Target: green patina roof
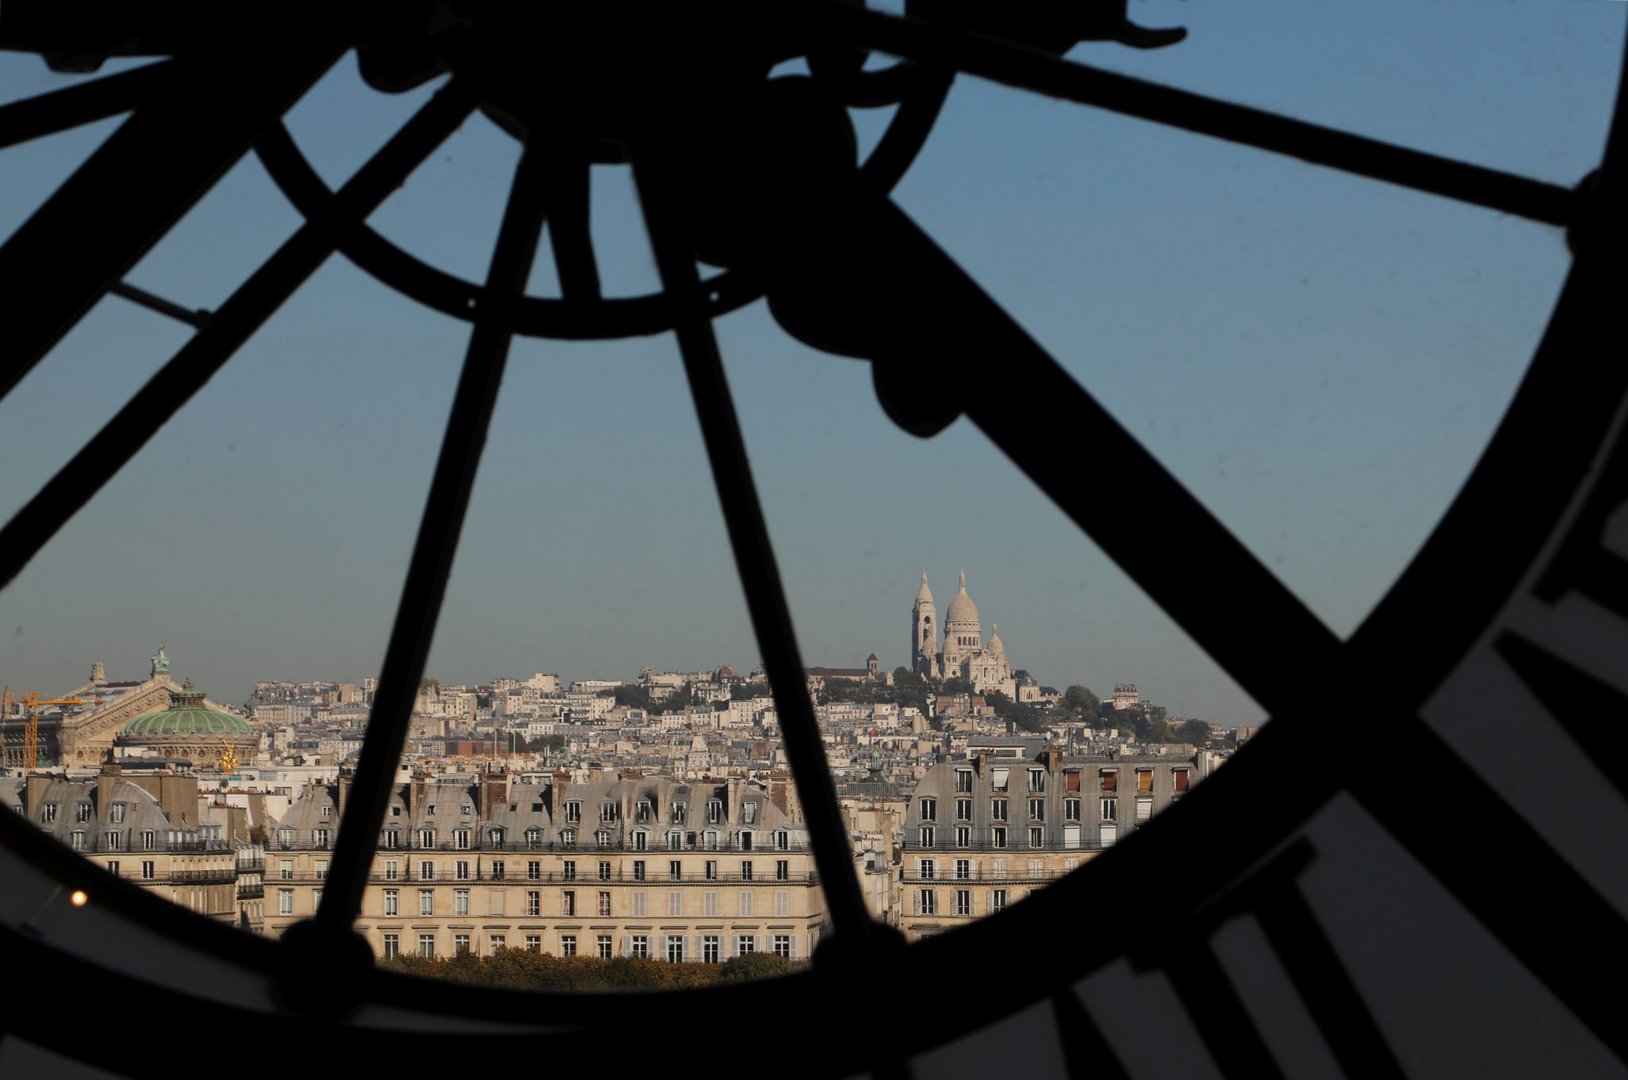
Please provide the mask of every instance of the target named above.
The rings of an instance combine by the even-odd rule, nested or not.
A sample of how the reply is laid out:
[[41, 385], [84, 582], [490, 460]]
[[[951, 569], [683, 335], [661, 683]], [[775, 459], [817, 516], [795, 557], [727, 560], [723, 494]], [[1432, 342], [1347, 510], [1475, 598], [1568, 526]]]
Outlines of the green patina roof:
[[244, 718], [204, 707], [204, 692], [194, 690], [189, 686], [172, 692], [170, 708], [139, 715], [127, 722], [122, 729], [122, 734], [134, 736], [171, 736], [204, 735], [255, 736], [255, 730]]

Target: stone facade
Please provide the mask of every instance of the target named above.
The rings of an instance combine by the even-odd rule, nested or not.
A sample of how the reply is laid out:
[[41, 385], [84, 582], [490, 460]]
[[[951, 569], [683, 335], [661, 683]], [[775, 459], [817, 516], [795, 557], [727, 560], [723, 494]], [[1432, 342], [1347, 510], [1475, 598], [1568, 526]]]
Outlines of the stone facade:
[[960, 573], [958, 593], [951, 601], [940, 628], [936, 605], [928, 584], [927, 574], [923, 572], [912, 610], [912, 670], [921, 675], [939, 679], [958, 678], [967, 680], [977, 692], [999, 692], [1015, 699], [1016, 689], [1012, 667], [1007, 658], [996, 625], [987, 645], [983, 640], [980, 614], [967, 592], [965, 572]]
[[[356, 926], [380, 956], [486, 954], [501, 948], [528, 948], [560, 955], [647, 956], [663, 960], [717, 962], [745, 952], [766, 951], [802, 959], [812, 954], [826, 917], [805, 827], [786, 817], [764, 788], [741, 780], [683, 783], [661, 775], [573, 783], [567, 773], [528, 777], [496, 772], [468, 778], [418, 776], [392, 794]], [[273, 830], [266, 866], [267, 934], [277, 935], [317, 909], [349, 783], [345, 775], [335, 784], [309, 786]]]

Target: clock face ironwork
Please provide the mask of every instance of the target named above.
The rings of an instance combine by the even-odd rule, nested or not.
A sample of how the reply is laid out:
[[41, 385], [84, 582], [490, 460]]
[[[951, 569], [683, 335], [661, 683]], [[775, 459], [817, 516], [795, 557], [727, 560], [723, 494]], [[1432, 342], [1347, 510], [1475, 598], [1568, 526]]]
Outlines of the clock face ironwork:
[[[1444, 920], [1478, 926], [1596, 1051], [1628, 1057], [1618, 1018], [1551, 940], [1557, 923], [1612, 957], [1628, 952], [1618, 878], [1601, 852], [1615, 835], [1555, 837], [1521, 792], [1509, 754], [1482, 746], [1461, 717], [1491, 700], [1489, 664], [1548, 707], [1506, 710], [1497, 733], [1575, 771], [1578, 746], [1600, 771], [1593, 786], [1621, 794], [1613, 735], [1595, 719], [1622, 706], [1621, 677], [1599, 670], [1600, 628], [1628, 618], [1620, 524], [1628, 481], [1618, 440], [1625, 392], [1619, 317], [1628, 172], [1620, 111], [1594, 173], [1568, 188], [1090, 67], [1066, 56], [1082, 40], [1178, 49], [1182, 33], [1134, 26], [1123, 3], [991, 5], [912, 2], [902, 16], [836, 3], [619, 6], [537, 11], [474, 3], [423, 4], [329, 16], [316, 27], [267, 10], [221, 21], [137, 10], [90, 21], [51, 5], [7, 5], [0, 44], [87, 73], [112, 56], [153, 56], [152, 63], [0, 107], [0, 147], [128, 113], [114, 132], [0, 247], [11, 312], [0, 332], [0, 393], [8, 393], [109, 292], [181, 320], [194, 331], [173, 357], [3, 528], [0, 584], [7, 584], [320, 267], [337, 254], [421, 305], [470, 323], [467, 350], [390, 636], [370, 726], [317, 915], [273, 942], [235, 936], [108, 878], [7, 815], [0, 825], [19, 882], [0, 935], [48, 988], [90, 978], [215, 1024], [299, 1015], [335, 1027], [355, 1053], [409, 1047], [432, 1061], [467, 1053], [475, 1018], [519, 1049], [590, 1047], [626, 1022], [622, 1000], [422, 985], [378, 971], [353, 927], [513, 339], [675, 336], [825, 891], [829, 930], [810, 970], [768, 986], [673, 994], [663, 1013], [684, 1025], [773, 999], [792, 1011], [815, 1009], [888, 971], [921, 986], [952, 986], [984, 957], [1044, 953], [1048, 962], [966, 1010], [930, 1010], [848, 1039], [815, 1037], [797, 1052], [810, 1073], [886, 1072], [1011, 1015], [1047, 1015], [1066, 1068], [1147, 1071], [1083, 985], [1125, 965], [1165, 980], [1176, 1015], [1223, 1073], [1274, 1075], [1284, 1062], [1273, 1022], [1239, 992], [1239, 960], [1217, 942], [1248, 920], [1335, 1062], [1352, 1074], [1416, 1068], [1419, 1042], [1375, 1000], [1326, 882], [1361, 880], [1351, 860], [1377, 841], [1450, 900]], [[1574, 261], [1543, 340], [1504, 420], [1452, 507], [1387, 596], [1349, 637], [1336, 634], [889, 196], [925, 144], [956, 77], [974, 77], [1306, 161], [1564, 230]], [[928, 439], [964, 416], [1274, 718], [1225, 769], [1129, 840], [1020, 906], [911, 947], [867, 914], [805, 683], [805, 668], [712, 321], [759, 299], [786, 334], [818, 350], [867, 361], [880, 407], [901, 430]], [[520, 146], [485, 280], [463, 279], [411, 254], [366, 220], [415, 169], [477, 111]], [[237, 160], [255, 154], [304, 223], [211, 313], [127, 285], [125, 275]], [[354, 48], [367, 83], [388, 94], [439, 82], [430, 98], [342, 185], [324, 183], [282, 121], [303, 93]], [[263, 1001], [149, 980], [39, 931], [19, 910], [53, 879], [107, 897], [109, 942], [153, 932], [219, 955], [233, 985], [259, 987]], [[630, 169], [661, 287], [641, 296], [606, 296], [587, 218], [592, 165]], [[106, 1069], [128, 1068], [119, 1045], [87, 1045], [39, 992], [0, 1019], [8, 1035]], [[1336, 692], [1383, 671], [1387, 741], [1406, 750], [1352, 752], [1347, 732], [1371, 718], [1374, 702]], [[1109, 513], [1077, 480], [1082, 463], [1130, 493], [1161, 528]], [[1083, 932], [1079, 912], [1114, 888], [1139, 898], [1114, 935]], [[873, 149], [861, 155], [850, 110], [893, 110]], [[537, 259], [552, 259], [560, 296], [527, 293]], [[999, 379], [960, 377], [995, 356]], [[1430, 812], [1419, 812], [1420, 776], [1429, 777]]]

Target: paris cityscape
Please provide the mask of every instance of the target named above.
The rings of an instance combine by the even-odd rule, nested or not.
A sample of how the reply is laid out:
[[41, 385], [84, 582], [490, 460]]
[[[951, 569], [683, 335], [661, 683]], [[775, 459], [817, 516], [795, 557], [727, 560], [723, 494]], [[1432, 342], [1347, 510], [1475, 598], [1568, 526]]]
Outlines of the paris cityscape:
[[[809, 836], [764, 672], [721, 667], [693, 672], [643, 668], [632, 679], [567, 679], [556, 672], [496, 678], [476, 686], [423, 680], [356, 926], [380, 960], [421, 972], [562, 986], [701, 985], [711, 978], [756, 977], [791, 968], [812, 955], [827, 921]], [[914, 941], [1003, 909], [1094, 857], [1188, 792], [1254, 732], [1170, 715], [1127, 681], [1100, 695], [1081, 684], [1043, 685], [1008, 655], [997, 624], [986, 630], [963, 571], [942, 616], [924, 571], [912, 602], [909, 663], [807, 668], [807, 683], [869, 913]], [[4, 691], [5, 772], [0, 801], [115, 875], [213, 919], [272, 937], [317, 911], [378, 681], [260, 681], [242, 703], [212, 701], [205, 686], [177, 680], [166, 640], [135, 679], [93, 660], [86, 683], [56, 696]]]

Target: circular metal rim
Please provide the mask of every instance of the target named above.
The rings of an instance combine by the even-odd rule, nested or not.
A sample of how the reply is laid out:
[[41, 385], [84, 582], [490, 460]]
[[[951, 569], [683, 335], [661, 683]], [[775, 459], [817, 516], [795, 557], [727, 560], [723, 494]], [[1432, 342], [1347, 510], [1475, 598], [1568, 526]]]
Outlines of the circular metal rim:
[[[1598, 329], [1621, 330], [1610, 309], [1610, 289], [1623, 278], [1623, 259], [1606, 244], [1581, 245], [1529, 371], [1475, 470], [1413, 561], [1341, 651], [1355, 662], [1392, 665], [1404, 685], [1395, 714], [1407, 717], [1475, 640], [1557, 527], [1567, 506], [1586, 488], [1587, 470], [1620, 412], [1628, 386], [1628, 371], [1576, 362], [1565, 353]], [[915, 943], [901, 957], [900, 979], [939, 981], [963, 974], [966, 952], [1033, 949], [1034, 926], [1064, 925], [1095, 892], [1133, 874], [1175, 845], [1204, 844], [1224, 827], [1220, 813], [1253, 775], [1282, 773], [1281, 766], [1330, 748], [1307, 720], [1282, 723], [1280, 717], [1239, 752], [1234, 762], [1170, 809], [1089, 864], [1015, 906], [942, 937]], [[263, 974], [273, 970], [278, 944], [223, 927], [116, 878], [10, 815], [0, 815], [0, 837], [12, 852], [49, 871], [57, 880], [94, 889], [127, 914]], [[641, 995], [494, 991], [377, 972], [367, 988], [367, 1001], [530, 1025], [579, 1026], [581, 1031], [517, 1036], [520, 1042], [588, 1037], [618, 1021], [619, 1007]], [[1251, 819], [1248, 848], [1217, 862], [1210, 878], [1196, 883], [1194, 896], [1205, 896], [1246, 869], [1343, 786], [1336, 761], [1312, 783], [1281, 782], [1269, 812]], [[1048, 966], [1014, 991], [983, 987], [976, 1022], [986, 1024], [1048, 997], [1125, 952], [1116, 945], [1092, 948], [1062, 938], [1049, 943]], [[750, 987], [665, 993], [659, 999], [666, 1016], [698, 1019], [734, 1002], [756, 1002], [765, 989], [813, 1005], [859, 973], [829, 967]], [[1618, 222], [1628, 204], [1628, 170], [1624, 170], [1628, 69], [1623, 65], [1596, 201]], [[913, 1014], [887, 1047], [902, 1058], [969, 1032], [968, 1015]], [[803, 1065], [834, 1074], [874, 1063], [875, 1045], [842, 1047], [828, 1041], [804, 1047]], [[98, 1049], [64, 1031], [61, 1038], [6, 1025], [32, 1041], [107, 1066], [124, 1061], [106, 1040]], [[38, 943], [52, 962], [49, 980], [66, 987], [105, 969]], [[143, 986], [156, 1005], [240, 1013], [172, 987]], [[1154, 929], [1173, 902], [1132, 911], [1127, 921]], [[439, 1043], [451, 1033], [418, 1032], [419, 1050], [460, 1053]], [[358, 1028], [353, 1032], [401, 1048], [403, 1034]], [[1475, 570], [1456, 556], [1473, 537], [1480, 562]], [[1512, 523], [1505, 510], [1512, 498], [1530, 511]], [[1543, 447], [1541, 468], [1531, 468], [1532, 447]], [[1417, 624], [1422, 611], [1437, 619], [1427, 630]], [[1579, 478], [1576, 485], [1554, 486], [1556, 476]], [[23, 941], [9, 926], [1, 934]]]

